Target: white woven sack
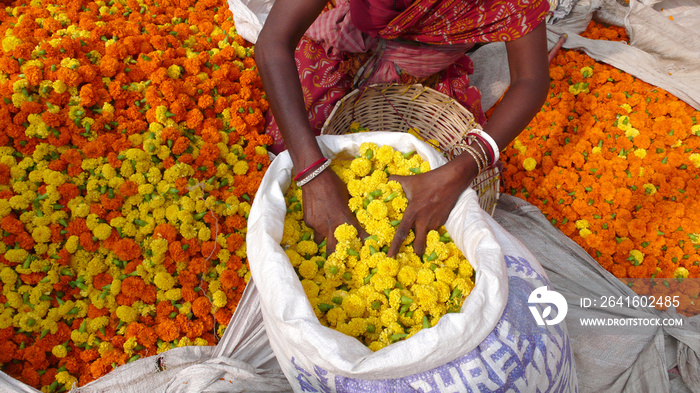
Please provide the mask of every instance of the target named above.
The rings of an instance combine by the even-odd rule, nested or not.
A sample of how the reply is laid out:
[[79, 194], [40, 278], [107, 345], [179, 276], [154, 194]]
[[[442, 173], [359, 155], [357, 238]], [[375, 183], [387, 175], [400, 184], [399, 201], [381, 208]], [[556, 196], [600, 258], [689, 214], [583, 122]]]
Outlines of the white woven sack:
[[[248, 255], [253, 278], [259, 290], [261, 307], [270, 344], [282, 369], [295, 391], [339, 392], [362, 391], [427, 391], [434, 387], [450, 387], [459, 391], [487, 386], [498, 388], [516, 380], [518, 385], [548, 389], [555, 386], [575, 387], [575, 373], [565, 331], [551, 332], [555, 345], [544, 344], [527, 355], [518, 353], [525, 345], [507, 341], [510, 324], [501, 318], [508, 301], [509, 279], [503, 254], [479, 206], [475, 192], [471, 188], [462, 194], [445, 225], [451, 236], [476, 270], [475, 287], [465, 301], [460, 312], [445, 315], [435, 327], [424, 330], [406, 340], [395, 343], [377, 352], [372, 352], [359, 341], [320, 324], [285, 253], [280, 245], [286, 208], [284, 194], [291, 182], [292, 165], [288, 152], [283, 152], [273, 162], [263, 180], [250, 212], [248, 224]], [[381, 146], [387, 144], [403, 152], [416, 151], [435, 168], [445, 163], [445, 159], [431, 147], [408, 134], [385, 132], [372, 132], [332, 136], [321, 136], [317, 139], [325, 156], [331, 158], [341, 154], [357, 154], [361, 142], [371, 141]], [[540, 365], [536, 375], [529, 367], [512, 367], [515, 363], [529, 365], [534, 360]], [[479, 351], [480, 346], [500, 353], [471, 355]], [[526, 308], [512, 311], [508, 315], [529, 313]], [[534, 319], [530, 315], [525, 323], [531, 325]], [[527, 301], [518, 293], [520, 303]], [[539, 375], [545, 369], [549, 375]]]

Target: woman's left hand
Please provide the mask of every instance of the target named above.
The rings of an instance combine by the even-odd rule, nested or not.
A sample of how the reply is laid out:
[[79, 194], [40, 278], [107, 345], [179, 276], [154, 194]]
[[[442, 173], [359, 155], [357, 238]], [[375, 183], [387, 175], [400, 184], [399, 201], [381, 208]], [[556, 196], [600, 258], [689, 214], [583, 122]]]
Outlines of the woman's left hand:
[[390, 176], [389, 180], [396, 180], [401, 184], [408, 200], [408, 204], [400, 224], [398, 226], [387, 255], [394, 258], [411, 229], [414, 229], [415, 237], [413, 244], [414, 252], [421, 257], [425, 251], [427, 234], [431, 230], [437, 229], [444, 224], [462, 192], [467, 188], [477, 173], [476, 164], [468, 154], [463, 155], [436, 169], [426, 173], [410, 176]]

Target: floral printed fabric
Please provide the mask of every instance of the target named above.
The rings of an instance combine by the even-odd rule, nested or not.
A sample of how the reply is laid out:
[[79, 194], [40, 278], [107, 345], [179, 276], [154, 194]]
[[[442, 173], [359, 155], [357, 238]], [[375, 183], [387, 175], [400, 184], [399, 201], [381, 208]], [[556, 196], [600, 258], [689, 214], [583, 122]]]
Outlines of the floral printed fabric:
[[550, 6], [548, 2], [543, 0], [510, 0], [504, 1], [482, 0], [471, 1], [453, 0], [419, 0], [393, 20], [378, 35], [389, 40], [399, 38], [418, 42], [445, 45], [482, 42], [511, 41], [525, 35], [542, 21], [549, 11]]

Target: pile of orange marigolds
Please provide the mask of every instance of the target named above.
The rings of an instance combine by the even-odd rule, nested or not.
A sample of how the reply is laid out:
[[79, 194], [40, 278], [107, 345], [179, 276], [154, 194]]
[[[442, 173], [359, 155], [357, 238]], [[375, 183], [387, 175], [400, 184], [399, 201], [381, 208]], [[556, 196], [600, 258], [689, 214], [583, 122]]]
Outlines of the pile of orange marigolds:
[[[700, 215], [700, 112], [661, 89], [648, 84], [611, 66], [597, 62], [579, 51], [560, 51], [550, 66], [551, 85], [549, 96], [541, 111], [517, 139], [503, 153], [504, 168], [503, 177], [504, 191], [522, 198], [539, 207], [551, 222], [582, 247], [606, 269], [627, 283], [639, 294], [676, 295], [681, 303], [678, 311], [688, 315], [700, 314]], [[628, 41], [624, 28], [604, 27], [592, 21], [584, 35], [589, 38]]]
[[216, 0], [97, 0], [34, 1], [18, 2], [0, 10], [0, 129], [0, 362], [5, 373], [44, 391], [63, 391], [89, 382], [130, 361], [184, 345], [215, 345], [231, 318], [247, 281], [246, 222], [251, 202], [269, 162], [263, 115], [268, 106], [254, 65], [252, 48], [237, 35], [226, 3]]
[[[268, 107], [252, 57], [254, 49], [237, 35], [227, 3], [217, 0], [30, 1], [13, 3], [0, 11], [0, 214], [0, 363], [4, 372], [45, 392], [59, 392], [87, 383], [130, 361], [183, 345], [216, 345], [237, 305], [248, 278], [246, 254], [246, 221], [250, 205], [269, 162], [266, 147], [271, 141], [263, 132], [263, 115]], [[664, 278], [662, 289], [684, 277], [699, 277], [700, 230], [697, 169], [700, 164], [697, 112], [665, 92], [575, 51], [562, 51], [551, 66], [552, 88], [543, 110], [517, 140], [505, 150], [504, 190], [537, 204], [553, 222], [619, 278]], [[698, 312], [698, 285], [686, 279], [680, 309], [689, 314]], [[603, 39], [623, 39], [620, 29], [591, 26], [587, 33]]]

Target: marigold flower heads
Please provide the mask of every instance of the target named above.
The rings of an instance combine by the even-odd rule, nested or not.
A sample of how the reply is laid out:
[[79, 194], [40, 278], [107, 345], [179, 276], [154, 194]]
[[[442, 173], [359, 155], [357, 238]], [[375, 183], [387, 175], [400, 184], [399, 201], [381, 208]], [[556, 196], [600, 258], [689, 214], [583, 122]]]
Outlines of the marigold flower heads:
[[[504, 191], [525, 199], [539, 208], [550, 222], [582, 247], [606, 269], [621, 279], [640, 295], [691, 295], [679, 304], [677, 311], [689, 316], [700, 312], [697, 302], [692, 300], [698, 289], [690, 287], [693, 280], [671, 280], [681, 268], [688, 272], [688, 278], [700, 278], [700, 252], [692, 237], [700, 231], [695, 211], [699, 211], [697, 171], [700, 166], [700, 112], [664, 91], [607, 64], [597, 62], [582, 52], [563, 49], [550, 64], [550, 92], [545, 104], [522, 133], [503, 152], [504, 169], [502, 173]], [[591, 23], [582, 35], [588, 38], [629, 42], [624, 28]], [[524, 162], [529, 155], [538, 164], [525, 169]], [[664, 282], [690, 286], [686, 289], [658, 284]]]
[[[262, 113], [268, 108], [252, 55], [251, 45], [236, 34], [229, 9], [212, 2], [148, 3], [127, 1], [67, 4], [33, 0], [7, 9], [0, 46], [0, 81], [5, 99], [0, 115], [6, 128], [0, 137], [0, 225], [2, 229], [0, 276], [4, 289], [0, 325], [8, 340], [22, 332], [22, 343], [30, 351], [17, 351], [2, 361], [2, 370], [42, 391], [70, 390], [75, 385], [83, 385], [136, 358], [150, 356], [181, 345], [215, 345], [247, 283], [246, 224], [248, 211], [269, 161], [266, 147], [272, 141], [263, 131]], [[45, 370], [41, 377], [27, 379], [25, 370]], [[200, 298], [209, 299], [206, 306], [191, 307]]]
[[282, 241], [292, 265], [300, 276], [302, 286], [320, 322], [343, 333], [357, 338], [374, 351], [417, 333], [427, 325], [432, 326], [447, 312], [458, 312], [464, 299], [473, 287], [473, 269], [449, 238], [444, 231], [429, 231], [425, 256], [416, 256], [411, 245], [415, 235], [411, 232], [396, 258], [390, 258], [386, 254], [407, 203], [406, 197], [399, 183], [388, 179], [387, 173], [392, 174], [395, 170], [407, 176], [429, 169], [417, 154], [405, 155], [386, 145], [380, 147], [372, 143], [363, 143], [360, 147], [360, 155], [352, 160], [335, 160], [331, 167], [347, 185], [350, 196], [349, 206], [370, 237], [359, 239], [357, 229], [349, 224], [338, 225], [334, 233], [337, 243], [335, 253], [325, 256], [323, 245], [317, 247], [313, 240], [313, 232], [304, 224], [301, 209], [297, 207], [301, 199], [300, 190], [293, 186], [288, 190], [286, 198], [288, 206]]

